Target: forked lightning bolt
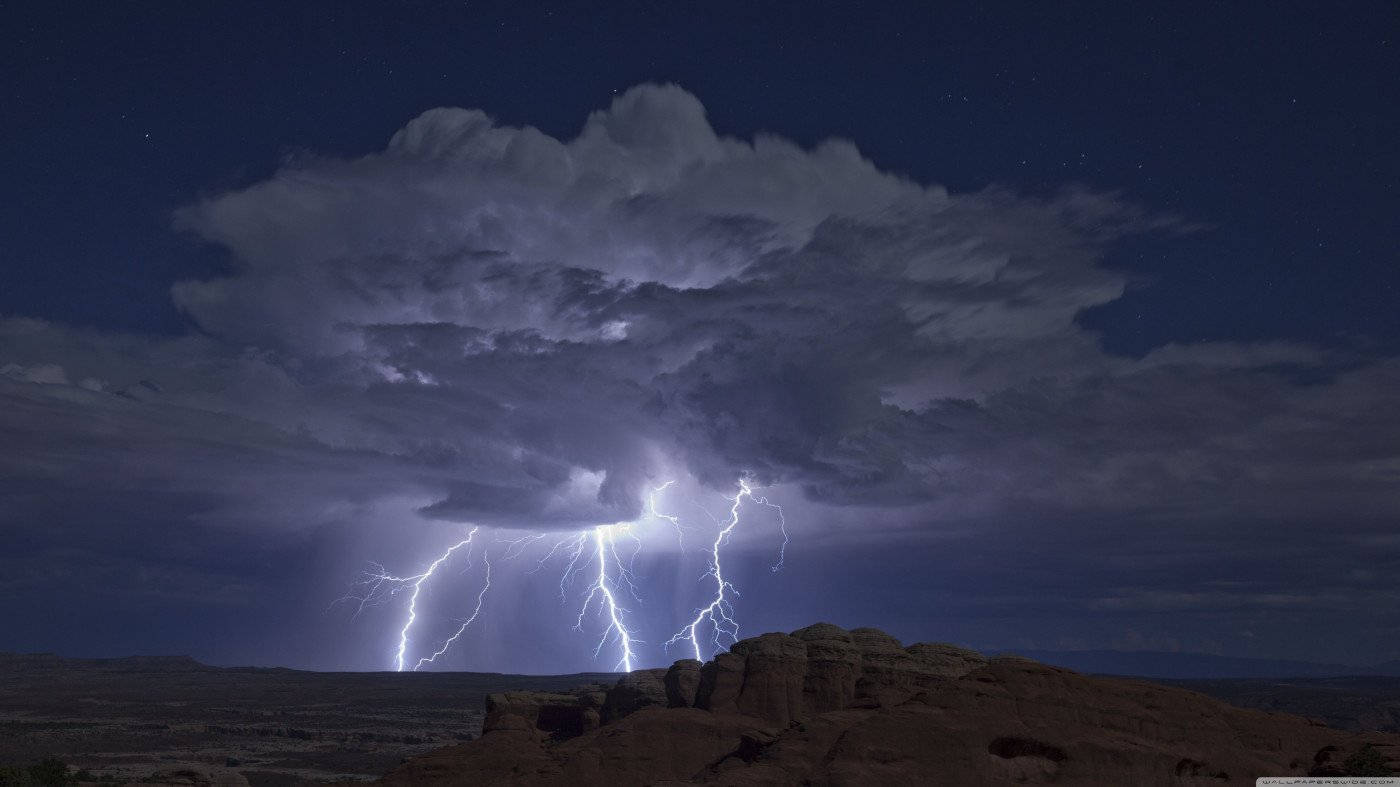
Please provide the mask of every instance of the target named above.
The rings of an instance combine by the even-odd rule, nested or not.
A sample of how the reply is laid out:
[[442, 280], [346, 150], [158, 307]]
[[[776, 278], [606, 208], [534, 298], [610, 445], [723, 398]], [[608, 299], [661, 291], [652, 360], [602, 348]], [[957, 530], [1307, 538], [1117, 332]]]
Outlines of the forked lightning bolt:
[[600, 597], [601, 612], [607, 616], [608, 623], [594, 651], [595, 659], [609, 639], [617, 639], [621, 657], [614, 667], [630, 673], [634, 656], [632, 648], [633, 637], [622, 618], [623, 611], [619, 606], [610, 581], [608, 569], [610, 563], [614, 563], [619, 582], [625, 583], [635, 598], [635, 589], [632, 585], [630, 568], [624, 567], [617, 553], [615, 541], [615, 530], [623, 525], [597, 526], [592, 533], [595, 546], [594, 561], [597, 565], [598, 573], [585, 598], [576, 621], [575, 628], [582, 630], [583, 620], [595, 597]]
[[[604, 617], [607, 624], [594, 650], [595, 659], [610, 641], [616, 641], [621, 655], [613, 668], [630, 672], [636, 655], [633, 646], [639, 642], [626, 623], [626, 610], [618, 602], [618, 591], [623, 589], [640, 603], [640, 596], [637, 589], [632, 565], [643, 543], [633, 530], [633, 522], [597, 526], [590, 531], [582, 531], [554, 543], [532, 572], [537, 571], [559, 554], [569, 555], [560, 579], [559, 588], [561, 602], [566, 600], [578, 574], [592, 565], [597, 572], [587, 589], [573, 628], [581, 631], [588, 612], [597, 599], [600, 616]], [[660, 512], [656, 506], [655, 497], [675, 482], [668, 481], [653, 490], [648, 500], [648, 510], [653, 518], [669, 522], [680, 536], [682, 529], [677, 518]], [[616, 543], [618, 535], [625, 535], [633, 539], [636, 546], [625, 563]], [[592, 559], [585, 557], [592, 542]]]
[[582, 632], [587, 614], [597, 599], [600, 613], [608, 622], [594, 650], [595, 659], [610, 640], [617, 640], [620, 656], [614, 668], [630, 672], [635, 655], [633, 644], [637, 641], [624, 620], [625, 611], [618, 602], [617, 591], [625, 588], [634, 598], [638, 598], [630, 561], [624, 563], [616, 545], [616, 536], [620, 530], [631, 535], [629, 524], [602, 525], [572, 535], [555, 543], [530, 573], [538, 572], [557, 555], [567, 555], [568, 559], [560, 578], [559, 591], [561, 603], [567, 601], [569, 592], [579, 574], [592, 565], [596, 573], [587, 588], [575, 620], [574, 628]]
[[400, 632], [398, 648], [395, 657], [395, 671], [403, 671], [409, 633], [417, 617], [416, 605], [424, 583], [430, 578], [440, 565], [446, 561], [455, 551], [463, 547], [469, 548], [478, 528], [473, 528], [465, 539], [450, 547], [438, 558], [432, 562], [424, 572], [411, 578], [413, 588], [408, 607], [407, 618]]
[[[459, 550], [465, 549], [468, 557], [478, 528], [474, 527], [465, 538], [449, 547], [420, 573], [408, 576], [397, 576], [389, 573], [381, 566], [375, 565], [373, 571], [355, 585], [363, 590], [358, 594], [352, 593], [340, 599], [336, 602], [358, 601], [357, 615], [367, 606], [375, 605], [407, 588], [411, 588], [406, 618], [400, 630], [397, 648], [393, 659], [395, 671], [404, 671], [410, 633], [417, 619], [417, 603], [424, 586], [437, 570]], [[432, 662], [457, 640], [479, 613], [487, 591], [490, 586], [490, 565], [488, 560], [486, 564], [486, 583], [478, 597], [477, 608], [440, 650], [431, 657], [419, 660], [413, 669], [417, 669], [426, 663]]]
[[441, 648], [428, 657], [420, 658], [413, 668], [415, 672], [425, 665], [434, 662], [448, 650], [477, 618], [480, 613], [487, 593], [491, 585], [491, 565], [488, 554], [484, 550], [482, 558], [485, 568], [484, 584], [477, 598], [475, 608], [469, 617], [462, 621], [456, 632], [444, 642]]
[[[584, 589], [573, 627], [581, 632], [592, 609], [605, 624], [592, 654], [597, 658], [610, 643], [615, 643], [619, 656], [614, 668], [630, 672], [638, 655], [634, 647], [640, 643], [627, 622], [627, 609], [619, 602], [623, 590], [640, 604], [633, 564], [643, 544], [633, 522], [602, 525], [573, 533], [555, 542], [529, 573], [534, 574], [558, 557], [567, 558], [558, 584], [561, 602], [566, 601], [579, 575], [588, 570], [592, 579]], [[756, 495], [747, 480], [740, 479], [738, 493], [730, 500], [729, 517], [721, 523], [708, 552], [707, 568], [702, 577], [714, 578], [714, 597], [667, 644], [689, 642], [696, 658], [704, 660], [701, 639], [708, 639], [716, 653], [738, 639], [739, 628], [730, 598], [740, 595], [723, 571], [722, 552], [740, 522], [742, 509], [747, 501], [775, 509], [783, 539], [773, 571], [782, 570], [788, 538], [782, 507]], [[338, 601], [359, 601], [356, 614], [405, 590], [411, 590], [393, 661], [396, 672], [405, 670], [412, 630], [417, 622], [419, 595], [436, 572], [460, 550], [469, 560], [478, 528], [473, 528], [465, 538], [449, 547], [418, 574], [403, 577], [390, 574], [379, 566], [355, 585], [361, 590]], [[491, 585], [492, 566], [487, 552], [483, 549], [484, 580], [473, 610], [433, 654], [418, 658], [412, 667], [414, 671], [434, 663], [459, 641], [481, 612]], [[646, 510], [651, 520], [670, 523], [684, 552], [685, 528], [677, 516], [663, 513], [656, 507], [656, 496], [674, 483], [670, 481], [652, 490]], [[509, 544], [500, 559], [507, 562], [521, 555], [526, 548], [548, 537], [542, 533], [500, 543]], [[636, 544], [626, 559], [616, 543], [624, 535]]]
[[656, 506], [656, 499], [657, 495], [672, 486], [676, 481], [670, 480], [660, 486], [653, 489], [648, 499], [648, 509], [653, 518], [669, 522], [676, 532], [680, 550], [685, 551], [685, 528], [681, 525], [678, 517], [673, 515], [661, 513]]
[[729, 540], [740, 520], [740, 511], [745, 498], [776, 509], [783, 541], [777, 562], [771, 567], [774, 572], [780, 571], [783, 565], [788, 538], [785, 521], [781, 507], [753, 494], [753, 490], [745, 479], [739, 482], [739, 491], [731, 501], [729, 517], [721, 526], [712, 543], [707, 571], [703, 576], [714, 577], [715, 593], [709, 604], [697, 610], [695, 618], [672, 637], [665, 645], [668, 646], [682, 642], [690, 642], [696, 660], [704, 660], [701, 647], [701, 628], [707, 624], [715, 654], [723, 649], [727, 639], [731, 644], [738, 641], [739, 625], [734, 618], [734, 611], [728, 597], [740, 595], [737, 590], [725, 577], [721, 557], [722, 548]]

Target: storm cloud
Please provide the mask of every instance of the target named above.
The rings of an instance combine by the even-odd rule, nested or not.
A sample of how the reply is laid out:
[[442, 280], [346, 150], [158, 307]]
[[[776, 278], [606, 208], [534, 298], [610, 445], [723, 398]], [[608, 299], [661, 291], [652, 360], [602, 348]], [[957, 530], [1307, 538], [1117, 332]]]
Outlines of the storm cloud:
[[[1198, 233], [1198, 222], [1078, 186], [1032, 195], [1000, 187], [960, 194], [884, 171], [842, 139], [804, 148], [775, 134], [740, 140], [715, 133], [698, 98], [673, 85], [639, 85], [588, 117], [572, 140], [498, 124], [480, 110], [434, 109], [408, 122], [381, 152], [351, 160], [299, 155], [267, 179], [181, 208], [173, 224], [227, 253], [226, 275], [178, 282], [171, 297], [198, 329], [182, 337], [119, 335], [14, 316], [0, 321], [0, 426], [6, 529], [49, 545], [98, 527], [74, 509], [164, 513], [133, 533], [154, 542], [192, 531], [283, 536], [335, 523], [349, 510], [405, 509], [395, 529], [438, 520], [545, 531], [636, 519], [652, 486], [679, 474], [726, 493], [740, 476], [793, 492], [801, 533], [815, 543], [933, 539], [970, 528], [988, 532], [1039, 515], [1075, 543], [1106, 521], [1130, 524], [1139, 535], [1194, 523], [1275, 520], [1364, 549], [1400, 511], [1400, 422], [1389, 393], [1400, 389], [1400, 362], [1345, 350], [1279, 342], [1169, 345], [1138, 359], [1108, 354], [1076, 317], [1125, 293], [1127, 276], [1102, 264], [1106, 253], [1125, 238]], [[1084, 604], [1108, 608], [1218, 597], [1166, 586], [1106, 590]], [[1278, 598], [1250, 585], [1239, 597]]]

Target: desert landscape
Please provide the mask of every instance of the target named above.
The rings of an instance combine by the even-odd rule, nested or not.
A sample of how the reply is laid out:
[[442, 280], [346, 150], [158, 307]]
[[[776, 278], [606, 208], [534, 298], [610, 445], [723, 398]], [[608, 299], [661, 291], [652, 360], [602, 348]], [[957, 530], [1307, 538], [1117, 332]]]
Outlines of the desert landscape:
[[682, 659], [669, 668], [614, 674], [535, 676], [470, 673], [319, 673], [282, 669], [209, 667], [187, 658], [65, 659], [47, 655], [0, 655], [0, 766], [23, 767], [53, 757], [74, 775], [93, 782], [219, 785], [279, 785], [378, 780], [391, 784], [562, 784], [639, 785], [672, 782], [727, 784], [1250, 784], [1259, 775], [1380, 775], [1400, 770], [1400, 735], [1394, 734], [1399, 679], [1378, 677], [1153, 682], [1122, 677], [1088, 676], [1008, 654], [990, 657], [946, 643], [903, 645], [882, 631], [818, 624], [786, 634], [774, 633], [743, 640], [708, 663]]
[[480, 734], [487, 694], [509, 688], [556, 690], [610, 677], [601, 675], [528, 676], [469, 673], [323, 673], [283, 669], [210, 667], [187, 658], [66, 659], [50, 655], [0, 655], [0, 766], [25, 767], [52, 756], [97, 781], [275, 785], [377, 778], [408, 757]]
[[1184, 680], [1162, 680], [1165, 684], [1179, 686], [1206, 694], [1236, 706], [1271, 711], [1278, 711], [1316, 718], [1333, 727], [1346, 730], [1400, 732], [1400, 678], [1389, 676], [1356, 675], [1348, 676], [1305, 678]]
[[851, 785], [1253, 785], [1257, 777], [1400, 776], [1400, 1], [1314, 3], [540, 2], [346, 0], [157, 2], [3, 2], [0, 272], [0, 787], [96, 785]]

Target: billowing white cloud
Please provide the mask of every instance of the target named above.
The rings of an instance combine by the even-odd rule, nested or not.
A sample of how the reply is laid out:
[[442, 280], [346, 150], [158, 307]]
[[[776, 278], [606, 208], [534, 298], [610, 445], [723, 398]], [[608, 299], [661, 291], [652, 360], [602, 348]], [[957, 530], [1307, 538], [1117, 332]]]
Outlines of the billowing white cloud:
[[[417, 498], [426, 516], [522, 527], [549, 528], [635, 516], [649, 483], [679, 471], [721, 488], [742, 474], [800, 486], [824, 505], [917, 506], [915, 516], [979, 515], [1024, 506], [1138, 512], [1179, 506], [1275, 508], [1309, 478], [1366, 498], [1396, 460], [1366, 435], [1400, 433], [1400, 424], [1363, 418], [1394, 369], [1287, 343], [1168, 346], [1136, 361], [1106, 355], [1074, 317], [1123, 294], [1126, 277], [1099, 264], [1105, 248], [1125, 235], [1190, 232], [1196, 227], [1107, 194], [1072, 187], [1048, 196], [1024, 196], [999, 187], [961, 195], [880, 170], [847, 141], [827, 141], [807, 150], [772, 134], [745, 141], [716, 134], [697, 99], [676, 86], [644, 85], [589, 116], [573, 140], [497, 124], [478, 110], [434, 109], [407, 123], [381, 152], [355, 159], [303, 158], [262, 181], [179, 210], [176, 225], [228, 250], [228, 275], [178, 283], [172, 295], [203, 333], [172, 339], [105, 335], [15, 318], [0, 324], [0, 362], [11, 381], [5, 395], [54, 409], [42, 434], [8, 428], [37, 442], [9, 459], [11, 473], [40, 466], [81, 487], [102, 450], [51, 455], [50, 446], [89, 441], [96, 411], [110, 430], [163, 435], [147, 470], [185, 479], [199, 445], [230, 462], [241, 451], [299, 460], [275, 472], [305, 479], [300, 495]], [[258, 485], [256, 466], [188, 481], [231, 499]], [[1329, 436], [1346, 435], [1355, 460], [1319, 466]], [[1289, 376], [1300, 367], [1325, 373], [1305, 386]]]

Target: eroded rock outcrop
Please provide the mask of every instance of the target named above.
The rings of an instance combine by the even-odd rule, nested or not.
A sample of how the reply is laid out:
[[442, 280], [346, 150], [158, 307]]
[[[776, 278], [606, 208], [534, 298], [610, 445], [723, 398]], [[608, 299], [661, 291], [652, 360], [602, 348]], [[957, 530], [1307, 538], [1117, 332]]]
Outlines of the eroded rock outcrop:
[[921, 664], [922, 669], [935, 675], [950, 678], [958, 678], [987, 664], [987, 659], [976, 651], [943, 643], [917, 643], [905, 649], [908, 654]]
[[516, 691], [491, 694], [486, 698], [486, 715], [483, 724], [483, 735], [502, 730], [537, 731], [560, 739], [576, 737], [599, 727], [602, 722], [602, 710], [609, 690], [601, 684], [589, 684], [565, 693], [530, 691]]
[[986, 658], [973, 651], [946, 644], [920, 643], [906, 647], [882, 631], [818, 624], [787, 634], [768, 634], [741, 641], [708, 663], [680, 660], [669, 668], [627, 674], [605, 693], [591, 686], [561, 696], [519, 691], [491, 697], [482, 739], [414, 758], [384, 779], [390, 784], [540, 784], [620, 787], [666, 783], [859, 785], [1128, 784], [1198, 785], [1251, 784], [1262, 775], [1360, 775], [1400, 768], [1400, 736], [1337, 731], [1299, 717], [1235, 708], [1194, 692], [1134, 680], [1090, 677], [1015, 657]]
[[702, 662], [692, 659], [683, 659], [675, 662], [665, 675], [663, 681], [669, 707], [694, 707], [701, 681]]
[[663, 681], [668, 671], [664, 669], [638, 670], [624, 675], [606, 694], [602, 709], [603, 724], [615, 721], [644, 708], [655, 706], [668, 707], [667, 694]]

